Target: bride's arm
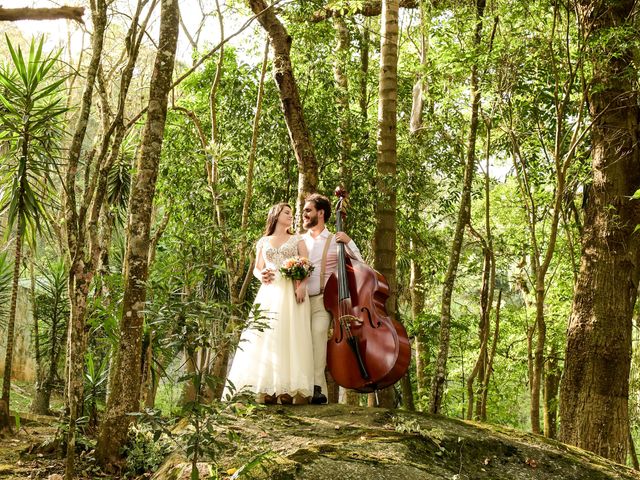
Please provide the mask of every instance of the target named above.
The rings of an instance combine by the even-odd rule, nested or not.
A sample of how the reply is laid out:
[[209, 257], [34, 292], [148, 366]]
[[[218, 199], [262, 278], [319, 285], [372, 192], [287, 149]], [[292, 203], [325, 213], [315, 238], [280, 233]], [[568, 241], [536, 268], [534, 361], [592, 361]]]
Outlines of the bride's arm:
[[262, 238], [256, 243], [256, 257], [255, 266], [253, 270], [253, 274], [256, 278], [262, 282], [262, 271], [265, 267], [265, 263], [262, 254], [262, 245], [263, 243]]

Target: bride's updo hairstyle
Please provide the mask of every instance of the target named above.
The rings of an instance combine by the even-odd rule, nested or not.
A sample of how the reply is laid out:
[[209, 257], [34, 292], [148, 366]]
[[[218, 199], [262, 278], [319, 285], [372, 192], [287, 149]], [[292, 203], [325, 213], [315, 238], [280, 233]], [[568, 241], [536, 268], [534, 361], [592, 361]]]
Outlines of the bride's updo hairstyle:
[[[272, 235], [275, 231], [278, 219], [284, 208], [288, 206], [291, 210], [291, 207], [287, 202], [282, 202], [272, 206], [269, 211], [268, 214], [265, 227], [264, 236], [268, 236]], [[294, 233], [291, 226], [287, 231], [287, 233], [292, 234]]]

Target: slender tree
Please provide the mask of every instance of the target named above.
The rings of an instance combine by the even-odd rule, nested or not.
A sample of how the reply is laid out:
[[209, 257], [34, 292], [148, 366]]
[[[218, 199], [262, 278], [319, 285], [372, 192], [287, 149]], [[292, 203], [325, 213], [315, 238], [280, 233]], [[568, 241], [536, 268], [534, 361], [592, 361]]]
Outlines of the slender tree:
[[[464, 236], [464, 230], [469, 222], [471, 211], [471, 189], [476, 166], [476, 155], [475, 151], [478, 126], [480, 103], [479, 76], [477, 61], [473, 63], [471, 71], [471, 115], [464, 173], [464, 178], [454, 236], [450, 252], [449, 261], [443, 284], [440, 317], [440, 333], [439, 346], [434, 373], [431, 384], [430, 413], [440, 413], [443, 399], [449, 351], [451, 320], [451, 306], [453, 290], [456, 278]], [[478, 51], [481, 43], [484, 11], [486, 4], [486, 0], [476, 0], [476, 23], [474, 37], [474, 48]]]
[[105, 466], [119, 459], [121, 449], [126, 440], [127, 430], [131, 420], [127, 413], [138, 411], [140, 402], [142, 335], [146, 293], [150, 239], [151, 215], [163, 139], [169, 93], [171, 89], [179, 25], [178, 3], [173, 0], [162, 0], [160, 29], [158, 47], [149, 92], [149, 105], [130, 198], [124, 273], [125, 288], [120, 326], [120, 342], [114, 365], [117, 373], [107, 405], [106, 415], [101, 426], [96, 453], [99, 460]]

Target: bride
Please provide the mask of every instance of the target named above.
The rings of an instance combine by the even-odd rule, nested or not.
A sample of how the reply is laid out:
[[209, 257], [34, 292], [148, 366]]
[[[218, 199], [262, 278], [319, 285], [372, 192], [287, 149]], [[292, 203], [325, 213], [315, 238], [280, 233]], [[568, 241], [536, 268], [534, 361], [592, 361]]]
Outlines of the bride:
[[306, 287], [307, 279], [303, 280], [296, 289], [293, 280], [282, 277], [279, 270], [285, 260], [296, 255], [306, 257], [308, 253], [305, 243], [301, 236], [293, 234], [291, 230], [293, 219], [291, 207], [285, 203], [273, 205], [268, 214], [264, 236], [257, 242], [255, 275], [262, 283], [254, 302], [261, 313], [261, 322], [268, 325], [263, 331], [250, 327], [243, 332], [228, 375], [223, 395], [223, 400], [231, 393], [230, 382], [238, 393], [242, 390], [254, 392], [259, 403], [308, 403], [308, 399], [313, 393], [314, 376], [309, 303]]

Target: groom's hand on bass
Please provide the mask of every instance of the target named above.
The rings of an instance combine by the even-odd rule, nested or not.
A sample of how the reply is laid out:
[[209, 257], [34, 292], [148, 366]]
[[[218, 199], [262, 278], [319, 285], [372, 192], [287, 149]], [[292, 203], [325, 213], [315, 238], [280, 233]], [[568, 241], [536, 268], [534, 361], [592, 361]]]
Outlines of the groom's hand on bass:
[[340, 243], [344, 243], [345, 245], [351, 242], [352, 239], [344, 232], [337, 232], [335, 235], [336, 242]]

